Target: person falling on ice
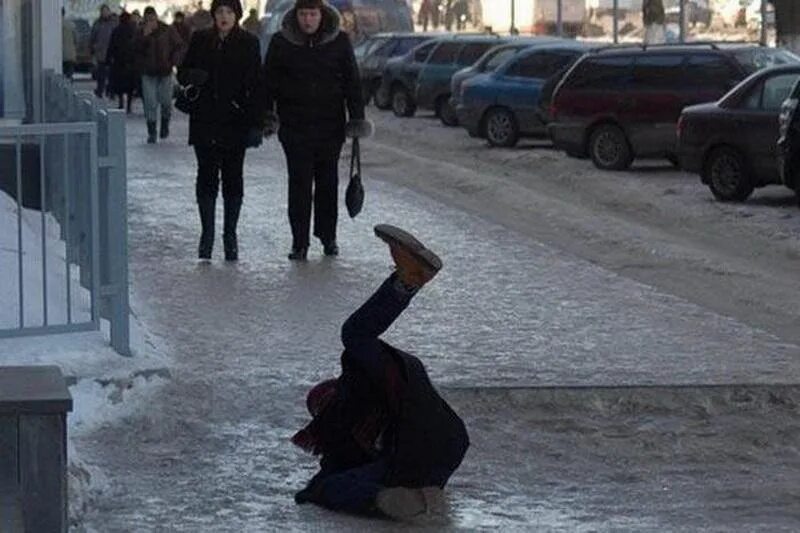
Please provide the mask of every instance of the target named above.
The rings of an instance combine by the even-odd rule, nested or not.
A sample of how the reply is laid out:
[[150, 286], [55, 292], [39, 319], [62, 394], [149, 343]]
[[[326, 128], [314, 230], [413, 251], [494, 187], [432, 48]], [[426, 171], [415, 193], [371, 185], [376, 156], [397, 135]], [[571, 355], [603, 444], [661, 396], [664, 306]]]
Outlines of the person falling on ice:
[[470, 443], [464, 423], [435, 390], [420, 359], [388, 344], [379, 338], [403, 312], [419, 289], [433, 278], [442, 266], [441, 260], [407, 232], [389, 225], [377, 225], [374, 230], [377, 236], [388, 243], [396, 269], [367, 301], [346, 320], [341, 333], [345, 350], [341, 357], [342, 372], [338, 378], [325, 381], [312, 388], [307, 395], [307, 407], [314, 419], [291, 439], [303, 449], [321, 457], [320, 470], [294, 498], [298, 504], [310, 502], [337, 511], [405, 519], [425, 514], [435, 501], [441, 501], [441, 491], [464, 457]]

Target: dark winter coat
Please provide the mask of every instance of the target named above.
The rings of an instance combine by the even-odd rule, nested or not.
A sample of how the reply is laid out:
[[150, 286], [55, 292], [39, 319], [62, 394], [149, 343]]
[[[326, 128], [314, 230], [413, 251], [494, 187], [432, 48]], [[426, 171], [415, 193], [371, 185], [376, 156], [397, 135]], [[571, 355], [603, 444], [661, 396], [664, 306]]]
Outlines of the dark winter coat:
[[136, 52], [138, 57], [141, 73], [146, 76], [163, 77], [171, 75], [174, 67], [179, 64], [184, 50], [184, 43], [175, 29], [160, 21], [156, 29], [146, 37], [141, 29], [138, 34], [136, 44]]
[[266, 110], [272, 110], [275, 103], [280, 122], [279, 137], [282, 142], [334, 141], [343, 142], [345, 137], [346, 109], [350, 119], [364, 119], [364, 104], [359, 81], [359, 74], [351, 43], [346, 34], [340, 30], [341, 24], [338, 12], [325, 4], [322, 9], [322, 20], [319, 31], [311, 37], [303, 34], [298, 25], [296, 9], [290, 10], [284, 17], [281, 31], [272, 37], [264, 63], [265, 94], [264, 98]]
[[219, 145], [235, 147], [244, 146], [248, 130], [262, 128], [261, 115], [258, 95], [261, 91], [259, 40], [236, 25], [224, 41], [220, 39], [215, 28], [197, 31], [192, 34], [191, 43], [178, 72], [178, 80], [183, 84], [189, 68], [206, 71], [209, 75], [207, 82], [201, 87], [197, 111], [190, 114], [189, 145]]
[[386, 486], [422, 487], [429, 485], [440, 477], [443, 471], [449, 476], [460, 464], [469, 445], [469, 438], [463, 421], [439, 395], [430, 380], [423, 364], [417, 357], [396, 348], [382, 341], [384, 347], [398, 364], [405, 379], [405, 385], [400, 395], [399, 417], [394, 421], [391, 433], [393, 442], [389, 443], [389, 472], [384, 482]]
[[110, 67], [110, 89], [115, 94], [131, 93], [138, 86], [140, 74], [137, 70], [135, 49], [136, 27], [132, 22], [127, 24], [120, 24], [113, 31], [107, 53], [107, 62]]

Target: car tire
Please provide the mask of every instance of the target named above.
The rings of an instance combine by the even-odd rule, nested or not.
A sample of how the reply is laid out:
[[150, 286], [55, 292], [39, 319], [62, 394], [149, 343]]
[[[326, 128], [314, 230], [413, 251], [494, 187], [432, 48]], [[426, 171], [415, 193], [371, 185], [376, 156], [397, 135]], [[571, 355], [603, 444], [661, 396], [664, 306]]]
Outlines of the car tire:
[[745, 157], [737, 150], [730, 147], [719, 147], [711, 152], [707, 158], [704, 167], [705, 178], [714, 197], [718, 200], [726, 202], [742, 202], [750, 196], [754, 189], [752, 178]]
[[618, 126], [611, 124], [604, 124], [594, 129], [590, 135], [589, 144], [589, 153], [592, 160], [596, 167], [602, 170], [613, 170], [618, 171], [628, 169], [633, 161], [633, 154], [627, 138], [623, 130]]
[[515, 146], [519, 139], [518, 126], [515, 118], [512, 112], [505, 108], [495, 108], [488, 111], [485, 117], [484, 124], [485, 137], [491, 146], [502, 147], [511, 147]]
[[387, 110], [391, 109], [391, 94], [382, 94], [380, 90], [380, 81], [376, 81], [373, 87], [373, 102], [376, 108], [383, 110]]
[[451, 105], [448, 97], [440, 97], [437, 102], [436, 113], [443, 125], [450, 127], [458, 126], [458, 118], [455, 111]]
[[398, 117], [409, 117], [413, 116], [416, 110], [416, 105], [413, 101], [409, 92], [406, 88], [401, 86], [395, 88], [392, 92], [392, 99], [391, 104], [394, 114]]

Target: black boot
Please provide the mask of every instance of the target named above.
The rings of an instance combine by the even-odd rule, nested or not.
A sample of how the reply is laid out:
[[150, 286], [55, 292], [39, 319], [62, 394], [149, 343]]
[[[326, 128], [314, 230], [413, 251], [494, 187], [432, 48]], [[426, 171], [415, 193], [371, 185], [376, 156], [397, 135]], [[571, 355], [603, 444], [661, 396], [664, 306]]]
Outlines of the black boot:
[[339, 252], [338, 246], [335, 240], [324, 242], [323, 243], [324, 256], [338, 256]]
[[160, 137], [161, 139], [165, 139], [169, 137], [169, 126], [170, 120], [171, 119], [162, 117], [161, 121], [160, 130]]
[[224, 230], [223, 237], [225, 256], [225, 261], [238, 261], [238, 248], [236, 230], [242, 203], [242, 198], [226, 199], [224, 201]]
[[201, 234], [198, 252], [198, 259], [210, 260], [212, 252], [214, 239], [215, 213], [215, 198], [202, 198], [198, 200], [198, 205], [201, 223]]
[[288, 256], [289, 259], [293, 261], [306, 261], [308, 248], [306, 247], [293, 247], [291, 252]]
[[147, 124], [148, 135], [147, 142], [149, 144], [154, 144], [158, 141], [156, 139], [157, 135], [157, 131], [156, 127], [157, 125], [155, 121], [148, 121]]

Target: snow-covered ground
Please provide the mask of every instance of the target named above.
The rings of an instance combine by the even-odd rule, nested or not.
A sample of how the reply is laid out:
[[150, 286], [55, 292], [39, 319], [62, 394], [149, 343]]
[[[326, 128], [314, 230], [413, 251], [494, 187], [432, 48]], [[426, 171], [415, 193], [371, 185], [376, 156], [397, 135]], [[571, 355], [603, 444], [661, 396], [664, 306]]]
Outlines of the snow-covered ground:
[[[67, 378], [75, 409], [68, 417], [69, 498], [71, 520], [76, 523], [86, 511], [89, 499], [108, 490], [108, 482], [103, 472], [85, 460], [79, 447], [74, 446], [74, 439], [97, 430], [108, 421], [134, 412], [145, 398], [169, 376], [167, 352], [134, 315], [131, 322], [131, 340], [133, 357], [122, 357], [110, 348], [108, 340], [108, 323], [101, 320], [101, 331], [82, 333], [0, 339], [0, 366], [17, 365], [58, 365]], [[16, 201], [0, 191], [0, 271], [2, 275], [0, 286], [0, 328], [12, 329], [19, 326], [19, 291], [18, 218]], [[24, 209], [22, 215], [24, 321], [27, 327], [43, 325], [43, 293], [42, 228], [40, 211]], [[65, 324], [67, 320], [65, 245], [59, 238], [59, 224], [48, 214], [46, 218], [44, 247], [47, 267], [48, 303], [48, 323]], [[72, 322], [88, 321], [90, 317], [90, 293], [80, 285], [79, 269], [74, 265], [70, 265]]]

